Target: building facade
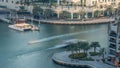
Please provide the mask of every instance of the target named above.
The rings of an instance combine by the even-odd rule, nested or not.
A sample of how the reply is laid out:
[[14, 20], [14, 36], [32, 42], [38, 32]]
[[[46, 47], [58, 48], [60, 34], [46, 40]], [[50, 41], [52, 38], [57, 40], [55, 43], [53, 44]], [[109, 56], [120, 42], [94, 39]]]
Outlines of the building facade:
[[102, 8], [106, 8], [106, 7], [111, 5], [112, 7], [117, 8], [120, 3], [120, 0], [99, 0], [98, 3], [98, 7]]
[[19, 7], [24, 7], [24, 9], [32, 13], [33, 7], [34, 6], [30, 5], [29, 6], [24, 4], [25, 2], [26, 1], [31, 1], [32, 3], [33, 0], [0, 0], [0, 6], [3, 6], [9, 9], [15, 10], [18, 11], [22, 8]]
[[109, 45], [108, 43], [109, 47], [108, 54], [108, 59], [106, 60], [110, 62], [109, 63], [115, 64], [115, 62], [120, 63], [120, 21], [117, 17], [116, 20], [114, 23], [109, 24], [108, 33], [109, 37], [108, 35], [108, 39]]
[[20, 3], [20, 0], [0, 0], [0, 6], [5, 6], [10, 9], [12, 9], [19, 10], [20, 8], [19, 9], [19, 4], [17, 3]]
[[61, 1], [66, 1], [70, 3], [73, 2], [71, 3], [75, 3], [79, 5], [90, 6], [102, 7], [106, 7], [110, 5], [114, 6], [115, 7], [119, 6], [117, 5], [120, 4], [120, 0], [57, 0], [58, 5], [59, 5]]

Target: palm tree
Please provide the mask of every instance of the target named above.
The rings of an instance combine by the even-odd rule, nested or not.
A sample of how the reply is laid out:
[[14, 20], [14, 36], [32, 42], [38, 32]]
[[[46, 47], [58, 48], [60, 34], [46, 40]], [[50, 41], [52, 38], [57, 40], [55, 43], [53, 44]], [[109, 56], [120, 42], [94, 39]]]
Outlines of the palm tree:
[[101, 56], [102, 54], [102, 58], [105, 59], [104, 52], [105, 52], [105, 48], [101, 48], [100, 53]]
[[38, 14], [36, 15], [40, 14], [38, 15], [43, 14], [43, 9], [38, 6], [34, 6], [33, 11], [33, 15], [34, 15]]
[[64, 0], [63, 0], [61, 6], [62, 4], [62, 8], [63, 10], [63, 6], [67, 4], [65, 3], [68, 1]]
[[82, 46], [81, 42], [79, 42], [77, 43], [78, 47], [79, 53], [81, 52], [81, 48]]
[[94, 52], [96, 53], [96, 48], [99, 47], [100, 47], [100, 46], [99, 42], [93, 42], [89, 45], [94, 48]]
[[85, 52], [87, 55], [87, 53], [90, 48], [90, 46], [88, 44], [85, 48]]
[[81, 13], [81, 19], [83, 20], [85, 18], [85, 14], [86, 14], [84, 10], [82, 10]]
[[74, 54], [75, 49], [75, 45], [76, 44], [72, 43], [68, 45], [67, 50], [72, 52], [70, 53], [73, 54]]
[[101, 15], [101, 11], [97, 10], [94, 12], [95, 17], [99, 17]]
[[77, 44], [74, 44], [74, 50], [76, 53], [76, 54], [80, 53], [78, 51], [79, 49]]
[[86, 51], [89, 45], [89, 43], [87, 42], [83, 42], [82, 50], [83, 49], [84, 50], [84, 54], [86, 54]]
[[45, 9], [44, 14], [46, 18], [50, 18], [54, 13], [54, 11], [50, 9]]
[[51, 6], [55, 7], [55, 8], [59, 6], [55, 3], [51, 3]]
[[113, 11], [113, 7], [110, 5], [111, 6], [107, 6], [106, 11], [107, 11], [107, 15], [110, 16], [110, 13], [111, 15]]
[[84, 51], [86, 51], [88, 46], [89, 46], [89, 43], [85, 41], [82, 41], [78, 43], [79, 51], [79, 53], [81, 49], [85, 52], [83, 53], [87, 53]]
[[77, 7], [77, 3], [73, 3], [73, 6], [75, 7], [75, 11]]
[[69, 2], [67, 0], [67, 6], [69, 10]]
[[84, 19], [86, 14], [85, 9], [84, 9], [86, 5], [85, 6], [85, 1], [82, 0], [81, 5], [82, 9], [81, 14], [81, 18]]
[[120, 2], [118, 5], [118, 8], [120, 8]]
[[65, 6], [67, 2], [66, 0], [65, 0], [62, 1]]
[[118, 11], [117, 9], [118, 13], [120, 9], [120, 2], [118, 5]]

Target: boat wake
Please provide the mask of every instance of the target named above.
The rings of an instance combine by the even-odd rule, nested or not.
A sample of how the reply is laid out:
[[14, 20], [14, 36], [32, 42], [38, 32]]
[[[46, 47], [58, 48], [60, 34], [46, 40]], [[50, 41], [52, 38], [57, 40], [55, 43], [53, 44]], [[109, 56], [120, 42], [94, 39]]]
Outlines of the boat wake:
[[33, 44], [43, 42], [55, 39], [65, 37], [76, 35], [80, 35], [78, 34], [82, 33], [95, 32], [96, 31], [105, 30], [103, 29], [94, 29], [96, 30], [87, 31], [79, 32], [66, 34], [55, 36], [50, 37], [41, 39], [39, 40], [35, 40], [27, 42], [30, 44]]
[[60, 48], [67, 46], [68, 45], [62, 44], [61, 45], [57, 45], [53, 47], [46, 49], [48, 50]]

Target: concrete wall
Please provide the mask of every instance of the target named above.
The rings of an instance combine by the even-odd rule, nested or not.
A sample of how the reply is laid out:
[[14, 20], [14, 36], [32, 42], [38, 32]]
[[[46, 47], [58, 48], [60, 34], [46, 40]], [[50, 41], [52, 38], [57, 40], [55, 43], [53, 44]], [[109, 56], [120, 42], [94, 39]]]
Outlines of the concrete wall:
[[5, 6], [10, 9], [11, 9], [19, 10], [19, 6], [15, 3], [18, 1], [21, 1], [19, 0], [3, 0], [5, 1], [1, 0], [0, 0], [0, 4], [1, 6]]

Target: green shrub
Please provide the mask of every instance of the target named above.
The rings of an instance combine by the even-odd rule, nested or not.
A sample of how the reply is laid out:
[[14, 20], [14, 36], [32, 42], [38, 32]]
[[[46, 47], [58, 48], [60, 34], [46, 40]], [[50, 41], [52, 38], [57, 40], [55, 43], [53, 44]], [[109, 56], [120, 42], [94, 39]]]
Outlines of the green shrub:
[[75, 54], [71, 54], [68, 56], [72, 59], [76, 59], [84, 61], [94, 61], [94, 59], [90, 58], [92, 57], [87, 58], [87, 54], [83, 53], [77, 53]]
[[70, 54], [69, 57], [73, 59], [79, 59], [87, 57], [87, 54], [83, 53], [78, 53], [74, 54]]
[[101, 53], [95, 52], [89, 52], [90, 55], [93, 56], [99, 55]]

